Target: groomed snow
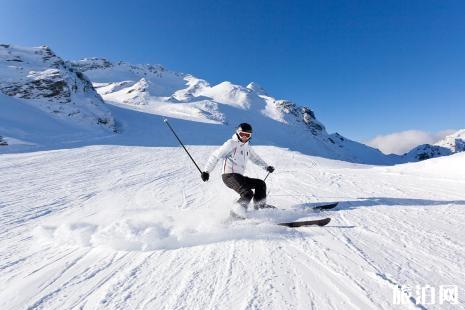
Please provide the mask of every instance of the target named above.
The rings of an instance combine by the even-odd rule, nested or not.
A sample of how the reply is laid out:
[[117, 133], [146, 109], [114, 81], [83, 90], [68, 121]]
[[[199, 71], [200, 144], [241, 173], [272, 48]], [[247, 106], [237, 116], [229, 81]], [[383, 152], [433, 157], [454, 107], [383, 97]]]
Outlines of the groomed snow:
[[[465, 302], [465, 258], [464, 205], [465, 173], [452, 173], [464, 169], [465, 153], [414, 164], [386, 167], [367, 166], [309, 156], [275, 147], [257, 147], [257, 151], [263, 158], [276, 166], [276, 172], [268, 178], [269, 202], [286, 210], [250, 212], [250, 218], [243, 222], [227, 223], [226, 218], [235, 194], [222, 184], [218, 168], [208, 183], [203, 183], [185, 153], [178, 147], [148, 147], [107, 145], [19, 154], [0, 154], [0, 309], [327, 309], [415, 309], [414, 300], [403, 306], [393, 306], [393, 295], [400, 285], [455, 285], [459, 287], [460, 305], [419, 305], [428, 309], [459, 309]], [[274, 225], [277, 221], [320, 218], [330, 216], [333, 220], [327, 227], [291, 229]], [[340, 201], [338, 209], [317, 214], [306, 210], [310, 203]], [[190, 146], [193, 155], [202, 166], [214, 147]], [[265, 172], [249, 165], [248, 175], [264, 178]]]

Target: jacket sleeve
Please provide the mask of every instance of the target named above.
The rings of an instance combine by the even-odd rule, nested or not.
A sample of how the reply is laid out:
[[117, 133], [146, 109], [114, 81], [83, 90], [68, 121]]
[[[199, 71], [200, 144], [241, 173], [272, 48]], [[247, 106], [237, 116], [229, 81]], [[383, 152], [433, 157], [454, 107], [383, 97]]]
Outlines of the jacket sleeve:
[[252, 147], [250, 147], [249, 152], [249, 157], [252, 162], [258, 166], [263, 167], [261, 168], [266, 169], [268, 165], [261, 157], [256, 154]]
[[204, 171], [211, 173], [219, 160], [226, 157], [230, 154], [233, 149], [233, 142], [232, 140], [228, 140], [219, 148], [212, 153], [208, 160], [206, 165], [205, 166]]

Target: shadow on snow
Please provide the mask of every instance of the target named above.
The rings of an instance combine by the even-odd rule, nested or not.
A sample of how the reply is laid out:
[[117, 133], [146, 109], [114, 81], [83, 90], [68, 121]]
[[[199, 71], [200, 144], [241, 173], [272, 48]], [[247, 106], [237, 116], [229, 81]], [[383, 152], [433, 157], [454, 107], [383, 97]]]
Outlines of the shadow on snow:
[[[465, 200], [433, 200], [427, 199], [405, 198], [377, 197], [369, 197], [367, 198], [357, 198], [353, 200], [340, 201], [337, 207], [329, 210], [325, 210], [325, 212], [330, 212], [340, 210], [349, 210], [358, 208], [362, 207], [385, 206], [408, 206], [415, 207], [422, 206], [431, 207], [441, 205], [465, 205]], [[294, 206], [299, 209], [311, 208], [316, 206], [334, 203], [335, 201], [324, 201], [315, 203], [315, 202], [299, 204]]]

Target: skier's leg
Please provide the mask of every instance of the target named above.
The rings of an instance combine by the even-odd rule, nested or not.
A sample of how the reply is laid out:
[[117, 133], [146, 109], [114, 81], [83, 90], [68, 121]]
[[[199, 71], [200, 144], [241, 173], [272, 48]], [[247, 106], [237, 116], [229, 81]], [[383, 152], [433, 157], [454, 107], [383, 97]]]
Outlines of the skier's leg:
[[230, 173], [228, 174], [223, 174], [222, 178], [224, 183], [230, 188], [237, 192], [240, 196], [240, 199], [237, 201], [242, 205], [247, 206], [254, 196], [252, 189], [253, 184], [249, 183], [248, 178], [236, 173]]
[[237, 202], [243, 210], [233, 210], [233, 213], [241, 213], [239, 217], [244, 217], [247, 207], [254, 195], [253, 191], [251, 190], [251, 186], [243, 176], [235, 173], [229, 174], [222, 174], [222, 178], [225, 185], [237, 192], [241, 196]]
[[246, 183], [250, 185], [251, 188], [255, 189], [255, 192], [253, 198], [254, 204], [254, 208], [256, 209], [263, 208], [267, 207], [266, 202], [266, 184], [263, 180], [254, 178], [243, 177], [246, 179]]
[[246, 190], [245, 190], [240, 193], [241, 197], [239, 198], [237, 202], [243, 206], [245, 208], [247, 208], [248, 205], [254, 196], [253, 191], [250, 189]]

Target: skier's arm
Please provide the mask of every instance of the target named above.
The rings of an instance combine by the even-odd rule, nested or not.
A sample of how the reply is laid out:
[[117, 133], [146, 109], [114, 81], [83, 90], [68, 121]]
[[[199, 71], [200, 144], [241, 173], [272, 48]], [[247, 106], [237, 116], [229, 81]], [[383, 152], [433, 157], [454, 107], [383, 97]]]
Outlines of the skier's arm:
[[266, 170], [269, 165], [259, 156], [255, 152], [252, 147], [250, 147], [249, 152], [249, 157], [252, 162], [258, 166], [259, 166]]
[[233, 147], [233, 142], [232, 140], [228, 140], [219, 148], [213, 152], [209, 158], [205, 167], [203, 171], [209, 173], [214, 169], [217, 163], [221, 158], [225, 158], [232, 151]]

